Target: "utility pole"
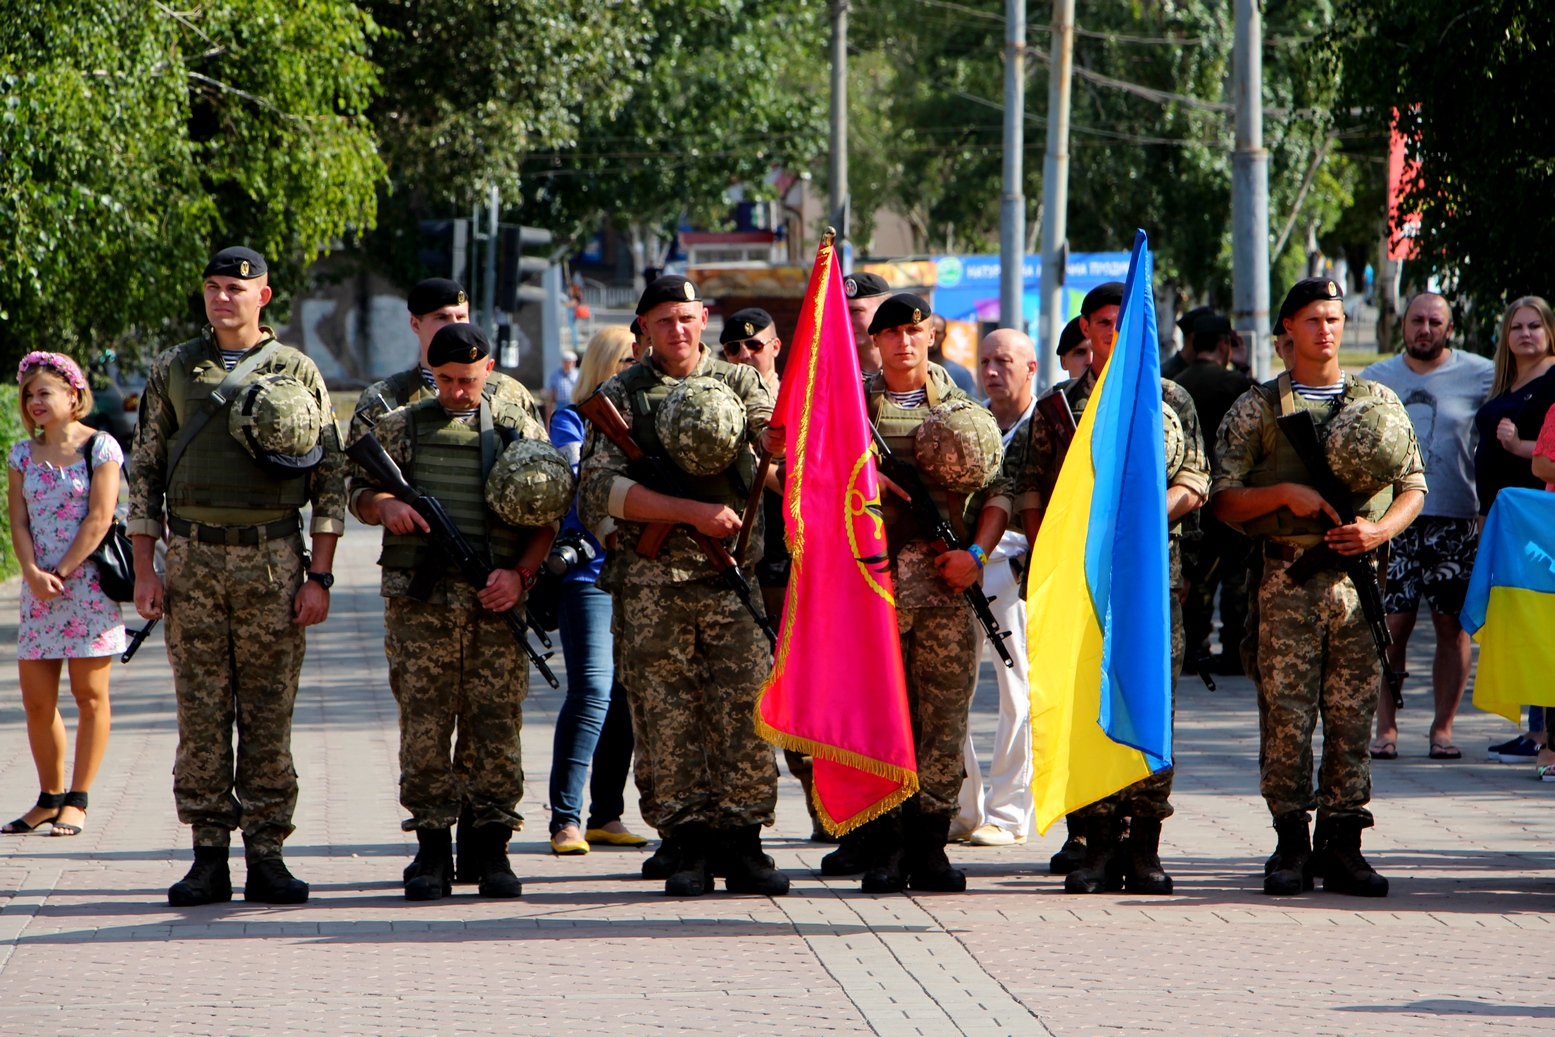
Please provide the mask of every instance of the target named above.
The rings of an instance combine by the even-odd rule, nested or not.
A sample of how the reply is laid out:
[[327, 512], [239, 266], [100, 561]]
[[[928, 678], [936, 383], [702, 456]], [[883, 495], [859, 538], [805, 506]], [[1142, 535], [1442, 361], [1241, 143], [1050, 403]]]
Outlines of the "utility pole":
[[489, 221], [484, 263], [481, 309], [482, 314], [481, 325], [483, 330], [494, 338], [496, 333], [495, 314], [497, 257], [500, 239], [499, 222], [500, 197], [498, 188], [494, 185], [489, 188], [488, 205]]
[[1026, 46], [1025, 0], [1006, 0], [1006, 55], [1003, 143], [1003, 193], [1001, 199], [1001, 245], [1000, 326], [1025, 331], [1023, 307], [1025, 220], [1023, 184], [1025, 50]]
[[847, 39], [848, 0], [831, 0], [831, 79], [830, 124], [829, 187], [833, 211], [830, 222], [837, 232], [837, 244], [841, 246], [844, 259], [843, 273], [851, 272], [850, 249], [843, 244], [849, 239], [850, 198], [848, 184]]
[[1263, 146], [1262, 121], [1262, 31], [1258, 0], [1235, 0], [1235, 29], [1233, 67], [1236, 113], [1236, 149], [1233, 156], [1232, 206], [1234, 327], [1248, 340], [1254, 377], [1262, 381], [1273, 376], [1269, 334], [1270, 286], [1268, 198], [1268, 155]]
[[1063, 328], [1063, 289], [1067, 256], [1067, 197], [1070, 100], [1074, 29], [1074, 0], [1053, 0], [1048, 105], [1048, 134], [1044, 165], [1041, 294], [1040, 318], [1043, 330], [1038, 346], [1040, 388], [1046, 389], [1060, 381], [1056, 347]]

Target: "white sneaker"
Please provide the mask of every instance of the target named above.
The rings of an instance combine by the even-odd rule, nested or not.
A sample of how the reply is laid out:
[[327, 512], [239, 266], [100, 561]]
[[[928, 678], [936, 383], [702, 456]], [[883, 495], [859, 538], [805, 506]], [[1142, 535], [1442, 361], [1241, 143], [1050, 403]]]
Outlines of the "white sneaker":
[[992, 824], [987, 824], [980, 827], [971, 833], [969, 841], [971, 845], [989, 847], [1023, 844], [1027, 841], [1027, 836], [1019, 836], [1009, 831]]

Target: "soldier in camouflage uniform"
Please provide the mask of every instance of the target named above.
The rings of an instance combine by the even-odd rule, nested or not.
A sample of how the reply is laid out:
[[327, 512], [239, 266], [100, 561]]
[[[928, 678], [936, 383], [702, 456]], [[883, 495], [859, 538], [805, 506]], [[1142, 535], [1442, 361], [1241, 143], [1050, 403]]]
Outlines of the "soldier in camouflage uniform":
[[904, 490], [886, 481], [882, 503], [915, 748], [920, 791], [900, 807], [845, 836], [839, 849], [822, 860], [825, 875], [864, 872], [860, 888], [871, 893], [898, 892], [908, 885], [917, 890], [963, 892], [966, 875], [951, 866], [944, 851], [965, 773], [963, 746], [983, 635], [963, 591], [976, 582], [1007, 525], [1011, 506], [1002, 475], [1003, 444], [996, 420], [958, 389], [945, 369], [927, 359], [934, 336], [929, 303], [912, 293], [898, 293], [879, 305], [868, 328], [884, 366], [865, 380], [868, 415], [897, 458], [915, 468], [968, 551], [937, 551], [906, 507]]
[[[768, 641], [691, 537], [687, 526], [732, 546], [756, 464], [750, 446], [758, 441], [781, 457], [782, 437], [766, 429], [775, 401], [756, 370], [718, 360], [699, 340], [708, 318], [694, 284], [683, 277], [663, 276], [648, 285], [636, 310], [650, 348], [637, 364], [606, 382], [600, 391], [620, 412], [638, 445], [681, 469], [677, 477], [691, 499], [669, 496], [641, 484], [621, 448], [592, 428], [581, 453], [579, 518], [603, 540], [613, 525], [617, 539], [599, 585], [617, 595], [618, 673], [627, 690], [636, 734], [637, 771], [642, 815], [667, 838], [656, 858], [669, 869], [665, 893], [690, 897], [711, 891], [714, 862], [724, 868], [730, 892], [787, 893], [788, 881], [760, 851], [760, 827], [772, 824], [778, 779], [773, 750], [754, 730], [754, 707], [762, 682], [771, 668]], [[684, 382], [710, 379], [726, 386], [744, 420], [732, 444], [712, 430], [729, 419], [722, 409], [708, 415], [710, 427], [699, 433], [691, 414], [665, 415], [673, 392]], [[649, 523], [676, 523], [653, 558], [636, 551]], [[747, 555], [738, 560], [749, 581], [763, 540], [759, 511]], [[686, 465], [705, 470], [731, 453], [734, 459], [712, 474], [694, 475]], [[697, 396], [713, 407], [722, 396]]]
[[[1361, 830], [1371, 826], [1369, 736], [1380, 688], [1381, 664], [1351, 577], [1337, 567], [1342, 559], [1364, 558], [1376, 570], [1375, 552], [1405, 528], [1421, 510], [1426, 486], [1410, 419], [1391, 389], [1342, 373], [1337, 357], [1344, 319], [1341, 288], [1326, 277], [1297, 282], [1281, 307], [1280, 322], [1294, 338], [1290, 372], [1246, 392], [1230, 410], [1219, 431], [1212, 504], [1217, 517], [1255, 538], [1264, 563], [1256, 589], [1256, 655], [1249, 670], [1259, 691], [1261, 788], [1274, 819], [1279, 845], [1266, 865], [1264, 890], [1273, 896], [1300, 893], [1322, 874], [1325, 888], [1355, 895], [1386, 896], [1388, 884], [1361, 855]], [[1330, 429], [1345, 410], [1364, 401], [1392, 426], [1387, 457], [1376, 451], [1377, 439], [1361, 430], [1326, 439], [1325, 453], [1336, 474], [1349, 474], [1356, 521], [1347, 525], [1312, 486], [1313, 480], [1276, 422], [1278, 415], [1308, 410], [1322, 429]], [[1340, 557], [1299, 585], [1285, 571], [1308, 552], [1326, 547]], [[1314, 790], [1312, 738], [1319, 715], [1325, 727], [1319, 786]], [[1358, 486], [1352, 471], [1380, 464], [1389, 470], [1376, 486]], [[1309, 830], [1309, 810], [1318, 813], [1316, 838]]]
[[[180, 739], [173, 774], [179, 819], [192, 826], [196, 861], [186, 877], [169, 890], [169, 903], [182, 907], [231, 899], [228, 857], [232, 829], [242, 828], [248, 867], [244, 897], [259, 902], [300, 903], [308, 898], [308, 885], [290, 875], [281, 858], [298, 793], [290, 749], [291, 721], [305, 645], [304, 627], [322, 622], [328, 614], [332, 559], [345, 517], [344, 463], [330, 400], [315, 364], [299, 351], [281, 345], [258, 320], [270, 296], [264, 259], [249, 249], [231, 248], [218, 253], [204, 271], [204, 298], [209, 324], [200, 336], [155, 358], [141, 400], [129, 480], [129, 532], [134, 539], [137, 611], [148, 620], [167, 614], [166, 639], [174, 674]], [[312, 396], [313, 416], [299, 424], [319, 428], [312, 465], [254, 454], [254, 440], [239, 441], [229, 429], [229, 411], [240, 387], [276, 374], [290, 376]], [[165, 586], [154, 570], [154, 547], [166, 525], [169, 532]], [[312, 558], [303, 549], [299, 508], [312, 504]]]
[[[474, 841], [472, 863], [483, 897], [513, 897], [522, 891], [507, 859], [507, 841], [523, 821], [515, 811], [523, 789], [520, 743], [522, 705], [528, 690], [527, 657], [499, 613], [520, 606], [555, 535], [553, 525], [522, 530], [503, 521], [487, 504], [486, 488], [502, 443], [520, 439], [546, 440], [545, 431], [523, 406], [483, 392], [493, 364], [486, 335], [469, 323], [449, 323], [434, 335], [427, 357], [438, 383], [438, 395], [393, 411], [379, 420], [373, 434], [412, 484], [439, 500], [477, 551], [485, 553], [495, 567], [485, 588], [471, 586], [447, 561], [429, 551], [426, 521], [352, 461], [352, 510], [365, 524], [385, 526], [381, 564], [390, 683], [400, 710], [400, 800], [411, 814], [402, 827], [417, 834], [419, 851], [404, 880], [407, 899], [433, 901], [449, 893], [453, 876], [451, 828], [468, 802], [474, 823], [460, 839]], [[449, 749], [457, 726], [468, 764], [457, 768]]]
[[[1070, 840], [1049, 865], [1053, 873], [1067, 873], [1065, 887], [1069, 892], [1091, 893], [1117, 887], [1120, 879], [1132, 893], [1170, 894], [1173, 882], [1159, 861], [1160, 823], [1174, 812], [1169, 800], [1175, 770], [1169, 767], [1069, 816]], [[1174, 712], [1175, 686], [1183, 665], [1185, 642], [1181, 607], [1182, 573], [1180, 550], [1184, 519], [1205, 502], [1209, 484], [1209, 463], [1192, 398], [1175, 381], [1161, 379], [1167, 462], [1167, 506]], [[1015, 436], [1004, 470], [1013, 481], [1016, 514], [1033, 542], [1066, 454], [1066, 443], [1040, 409], [1029, 421], [1029, 434]], [[1082, 377], [1057, 385], [1051, 392], [1063, 394], [1078, 422], [1113, 349], [1115, 328], [1125, 285], [1113, 281], [1090, 291], [1081, 305], [1081, 319], [1092, 345], [1092, 364]], [[1129, 820], [1129, 840], [1119, 843], [1124, 819]]]

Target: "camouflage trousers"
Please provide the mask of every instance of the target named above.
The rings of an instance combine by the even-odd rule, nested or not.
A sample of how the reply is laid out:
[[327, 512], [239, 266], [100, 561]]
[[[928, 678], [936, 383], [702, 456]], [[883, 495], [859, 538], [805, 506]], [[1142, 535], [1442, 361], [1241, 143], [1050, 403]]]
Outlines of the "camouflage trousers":
[[662, 585], [628, 584], [620, 590], [619, 677], [627, 690], [636, 740], [636, 771], [642, 817], [661, 833], [697, 821], [723, 829], [773, 822], [778, 778], [773, 748], [755, 733], [755, 702], [772, 663], [767, 640], [734, 595], [719, 584], [697, 581]]
[[[1317, 572], [1303, 587], [1285, 578], [1286, 561], [1265, 558], [1257, 605], [1257, 658], [1260, 723], [1260, 788], [1275, 818], [1316, 809], [1319, 817], [1361, 818], [1369, 826], [1372, 814], [1364, 808], [1371, 795], [1369, 741], [1380, 689], [1381, 665], [1354, 586], [1343, 573]], [[1320, 715], [1323, 723], [1324, 745], [1316, 792], [1313, 783], [1313, 734]]]
[[[1175, 769], [1174, 765], [1151, 775], [1106, 798], [1077, 811], [1072, 815], [1077, 818], [1122, 816], [1141, 819], [1163, 820], [1175, 813], [1170, 801]], [[1170, 597], [1172, 669], [1172, 716], [1174, 725], [1176, 689], [1184, 664], [1186, 643], [1181, 590], [1182, 583], [1178, 541], [1172, 540], [1170, 552], [1171, 588]]]
[[[470, 804], [476, 825], [501, 824], [520, 830], [523, 820], [515, 811], [524, 789], [521, 750], [522, 706], [528, 691], [528, 660], [501, 615], [482, 608], [461, 608], [390, 597], [385, 604], [386, 649], [390, 682], [400, 713], [400, 801], [412, 816], [401, 824], [405, 830], [451, 827], [458, 819], [462, 804]], [[457, 729], [458, 746], [450, 752]]]
[[966, 774], [963, 747], [967, 729], [969, 708], [976, 688], [982, 632], [969, 605], [958, 604], [950, 606], [898, 607], [897, 615], [914, 740], [920, 790], [917, 798], [922, 814], [954, 818], [959, 811], [959, 793]]
[[279, 856], [290, 833], [299, 788], [291, 752], [292, 717], [305, 647], [304, 628], [293, 623], [293, 600], [305, 576], [301, 534], [250, 545], [209, 544], [174, 536], [166, 557], [166, 643], [175, 683], [179, 739], [174, 768], [174, 794], [179, 821], [192, 826], [195, 846], [227, 847], [233, 829], [241, 828], [250, 859]]

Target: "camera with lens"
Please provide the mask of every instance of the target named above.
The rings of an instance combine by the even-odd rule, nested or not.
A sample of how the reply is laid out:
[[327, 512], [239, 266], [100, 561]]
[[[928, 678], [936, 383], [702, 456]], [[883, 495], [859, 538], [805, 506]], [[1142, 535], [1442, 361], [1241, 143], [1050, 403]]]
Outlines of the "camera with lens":
[[597, 556], [597, 550], [583, 531], [575, 529], [569, 529], [561, 532], [556, 538], [545, 561], [545, 568], [555, 576], [564, 577], [576, 569], [593, 561]]

